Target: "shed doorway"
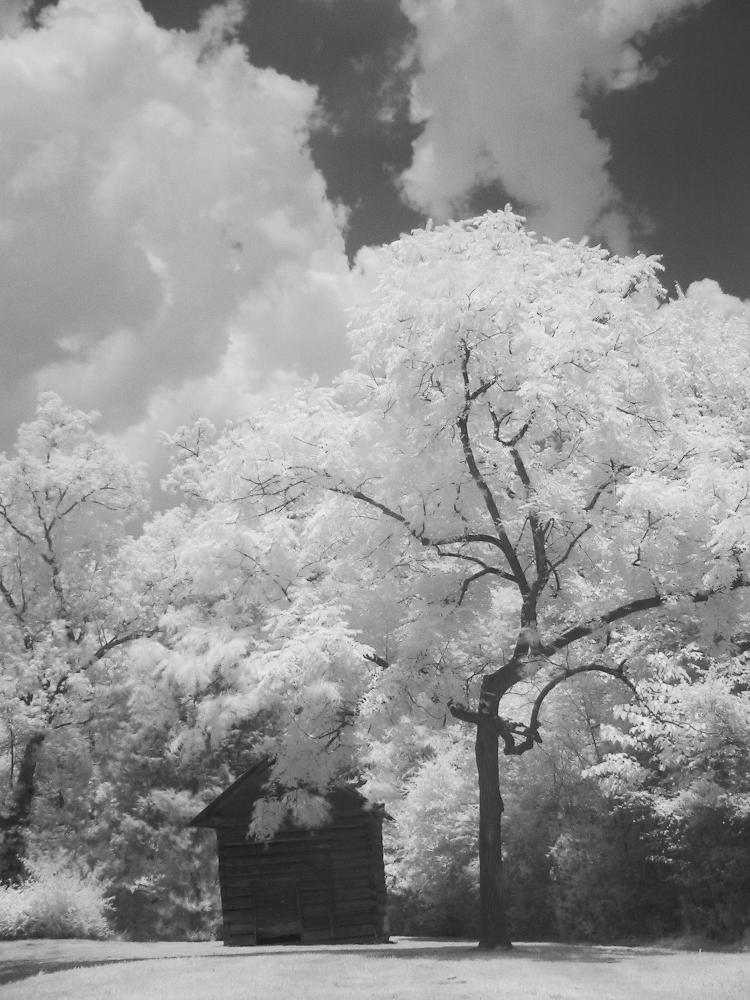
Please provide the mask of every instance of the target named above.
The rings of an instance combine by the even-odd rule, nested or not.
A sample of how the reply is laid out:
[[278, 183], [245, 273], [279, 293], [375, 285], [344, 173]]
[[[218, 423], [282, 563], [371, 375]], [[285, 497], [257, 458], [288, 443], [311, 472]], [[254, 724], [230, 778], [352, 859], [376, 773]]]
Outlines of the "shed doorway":
[[294, 885], [284, 886], [280, 885], [277, 892], [272, 895], [263, 896], [256, 898], [256, 944], [277, 944], [301, 942], [302, 937], [298, 898], [296, 889]]

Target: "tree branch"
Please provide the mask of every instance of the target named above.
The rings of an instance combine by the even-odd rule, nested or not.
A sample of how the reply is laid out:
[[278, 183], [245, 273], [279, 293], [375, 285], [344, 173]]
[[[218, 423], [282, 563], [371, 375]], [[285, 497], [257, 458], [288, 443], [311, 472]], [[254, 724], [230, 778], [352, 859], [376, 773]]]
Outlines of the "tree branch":
[[582, 537], [591, 529], [592, 526], [589, 522], [581, 531], [576, 534], [567, 547], [563, 555], [550, 565], [550, 570], [553, 572], [566, 562], [575, 547]]
[[[359, 489], [340, 484], [332, 485], [322, 487], [330, 492], [350, 497], [366, 504], [403, 526], [409, 535], [424, 547], [434, 548], [441, 557], [459, 558], [485, 566], [484, 562], [477, 557], [465, 553], [444, 551], [444, 547], [449, 545], [486, 544], [505, 552], [502, 540], [496, 536], [486, 533], [474, 532], [443, 538], [433, 538], [414, 528], [403, 514]], [[493, 567], [492, 572], [511, 582], [517, 582], [516, 576]]]
[[483, 718], [486, 718], [486, 713], [481, 713], [477, 711], [472, 711], [464, 706], [448, 701], [448, 708], [452, 716], [457, 719], [475, 725], [479, 725]]
[[[650, 610], [664, 606], [669, 598], [665, 595], [655, 594], [649, 597], [638, 598], [617, 607], [586, 623], [582, 623], [569, 629], [562, 633], [550, 642], [543, 644], [542, 651], [546, 656], [551, 656], [578, 640], [590, 636], [600, 629], [615, 622], [629, 617], [642, 611]], [[684, 595], [684, 598], [699, 603], [707, 601], [713, 592], [700, 592], [692, 595]]]
[[468, 418], [472, 402], [468, 371], [469, 348], [464, 344], [464, 353], [461, 360], [461, 364], [464, 387], [465, 404], [463, 412], [458, 416], [456, 421], [465, 461], [469, 472], [482, 497], [497, 534], [499, 545], [505, 557], [516, 584], [523, 595], [529, 594], [530, 586], [514, 548], [507, 535], [497, 503], [491, 490], [480, 470], [473, 451], [468, 425]]
[[599, 672], [616, 678], [630, 688], [634, 695], [638, 695], [637, 689], [631, 680], [624, 675], [624, 662], [617, 667], [608, 667], [603, 664], [596, 663], [588, 664], [566, 670], [561, 674], [553, 678], [542, 688], [533, 705], [528, 728], [530, 734], [524, 742], [529, 744], [522, 750], [516, 750], [515, 753], [523, 753], [526, 749], [530, 749], [534, 742], [541, 742], [538, 733], [540, 722], [539, 718], [542, 706], [545, 700], [554, 689], [566, 680], [577, 675], [590, 672]]
[[[600, 663], [590, 663], [566, 670], [551, 679], [541, 690], [534, 701], [528, 725], [514, 722], [499, 716], [495, 717], [493, 722], [504, 745], [504, 754], [508, 756], [520, 756], [542, 742], [540, 734], [540, 713], [544, 702], [551, 692], [563, 682], [582, 673], [598, 672], [614, 677], [627, 685], [637, 697], [638, 692], [631, 680], [624, 675], [624, 663], [617, 667], [609, 667]], [[469, 710], [463, 706], [449, 702], [448, 706], [453, 717], [465, 722], [476, 725], [486, 722], [489, 713]]]
[[457, 604], [459, 607], [462, 603], [470, 585], [483, 577], [489, 575], [497, 575], [504, 576], [501, 572], [492, 567], [486, 566], [463, 580]]

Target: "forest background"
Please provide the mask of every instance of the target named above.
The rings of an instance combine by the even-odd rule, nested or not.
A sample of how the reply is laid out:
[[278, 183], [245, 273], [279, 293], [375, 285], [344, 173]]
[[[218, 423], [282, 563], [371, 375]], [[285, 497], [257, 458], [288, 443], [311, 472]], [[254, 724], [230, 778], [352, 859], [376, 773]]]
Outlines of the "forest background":
[[[746, 604], [750, 341], [745, 319], [683, 297], [666, 300], [653, 257], [615, 257], [583, 243], [540, 241], [509, 211], [466, 222], [417, 231], [370, 256], [370, 293], [351, 322], [353, 365], [328, 388], [311, 381], [218, 431], [203, 419], [170, 437], [169, 507], [149, 514], [146, 478], [96, 432], [94, 415], [72, 409], [52, 392], [40, 396], [35, 420], [19, 427], [15, 449], [0, 461], [0, 585], [2, 816], [5, 935], [35, 932], [20, 899], [25, 890], [109, 899], [112, 927], [135, 938], [202, 938], [216, 934], [219, 918], [213, 842], [187, 821], [259, 756], [272, 756], [279, 788], [253, 819], [254, 835], [269, 835], [288, 814], [311, 826], [324, 818], [324, 793], [333, 781], [354, 780], [393, 817], [386, 831], [392, 932], [478, 937], [478, 794], [473, 739], [496, 683], [507, 680], [508, 708], [493, 726], [503, 748], [504, 863], [510, 933], [518, 939], [642, 940], [686, 933], [718, 941], [740, 942], [750, 926], [750, 707]], [[81, 932], [103, 931], [91, 918]]]

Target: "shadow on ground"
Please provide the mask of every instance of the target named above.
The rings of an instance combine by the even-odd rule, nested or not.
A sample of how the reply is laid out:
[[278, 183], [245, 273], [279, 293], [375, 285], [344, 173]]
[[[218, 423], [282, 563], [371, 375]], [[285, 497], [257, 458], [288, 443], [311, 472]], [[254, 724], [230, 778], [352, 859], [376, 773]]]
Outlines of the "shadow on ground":
[[92, 961], [77, 961], [63, 962], [28, 960], [4, 961], [0, 963], [0, 986], [16, 981], [32, 977], [41, 972], [47, 974], [95, 965], [103, 965], [116, 964], [122, 961], [142, 961], [147, 959], [123, 959]]
[[[392, 945], [303, 946], [299, 945], [269, 947], [218, 949], [214, 951], [199, 950], [193, 955], [188, 953], [159, 955], [151, 954], [141, 955], [125, 954], [121, 957], [82, 957], [77, 960], [45, 959], [43, 955], [32, 955], [0, 961], [0, 985], [38, 975], [93, 966], [145, 961], [170, 961], [200, 958], [230, 960], [256, 959], [281, 954], [302, 960], [311, 954], [365, 954], [376, 959], [393, 959], [407, 961], [426, 958], [437, 962], [446, 961], [496, 962], [500, 959], [506, 961], [570, 962], [604, 964], [616, 963], [643, 949], [633, 949], [628, 947], [522, 943], [509, 950], [487, 951], [481, 950], [473, 943], [421, 943], [402, 940]], [[648, 948], [649, 954], [669, 954], [669, 950]]]

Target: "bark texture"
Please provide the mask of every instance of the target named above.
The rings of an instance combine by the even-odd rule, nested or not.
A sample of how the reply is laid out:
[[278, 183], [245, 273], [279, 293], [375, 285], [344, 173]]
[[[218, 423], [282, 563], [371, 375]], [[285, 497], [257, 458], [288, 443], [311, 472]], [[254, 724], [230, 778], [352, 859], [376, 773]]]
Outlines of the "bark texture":
[[502, 854], [502, 820], [503, 804], [499, 784], [499, 740], [495, 717], [488, 713], [481, 717], [476, 727], [475, 751], [478, 775], [480, 808], [479, 827], [480, 899], [480, 934], [479, 947], [486, 950], [511, 947], [504, 888]]
[[0, 818], [0, 884], [18, 883], [24, 879], [26, 875], [24, 864], [27, 854], [28, 844], [28, 833], [36, 788], [36, 774], [41, 749], [44, 742], [44, 733], [37, 733], [30, 737], [24, 748], [19, 764], [8, 810]]

